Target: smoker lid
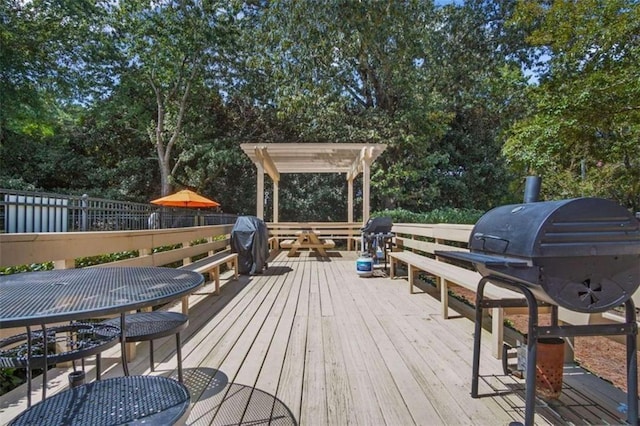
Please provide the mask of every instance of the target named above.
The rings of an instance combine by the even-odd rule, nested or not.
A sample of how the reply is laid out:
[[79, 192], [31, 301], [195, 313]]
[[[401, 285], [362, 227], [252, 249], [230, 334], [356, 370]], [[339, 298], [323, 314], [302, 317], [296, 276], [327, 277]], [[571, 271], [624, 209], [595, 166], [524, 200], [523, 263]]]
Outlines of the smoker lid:
[[563, 257], [605, 255], [626, 255], [640, 254], [640, 224], [627, 209], [612, 201], [598, 198], [578, 198], [565, 200], [507, 205], [498, 207], [488, 212], [479, 219], [472, 231], [469, 242], [469, 247], [472, 252], [492, 253], [526, 258], [545, 257]]
[[372, 233], [376, 234], [385, 233], [389, 233], [393, 227], [392, 218], [390, 217], [373, 217], [368, 220], [364, 227], [360, 228], [362, 233]]

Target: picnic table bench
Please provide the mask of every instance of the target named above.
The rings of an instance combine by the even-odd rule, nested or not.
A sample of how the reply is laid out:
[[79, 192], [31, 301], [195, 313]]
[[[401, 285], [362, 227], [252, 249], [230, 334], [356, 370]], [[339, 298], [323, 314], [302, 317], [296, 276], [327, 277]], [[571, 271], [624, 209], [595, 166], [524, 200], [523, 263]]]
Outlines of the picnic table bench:
[[289, 249], [288, 257], [295, 257], [299, 249], [310, 249], [317, 252], [321, 257], [327, 257], [326, 249], [330, 249], [335, 247], [335, 242], [330, 239], [321, 240], [316, 232], [310, 231], [296, 231], [297, 240], [285, 240], [280, 243], [280, 247], [284, 249]]

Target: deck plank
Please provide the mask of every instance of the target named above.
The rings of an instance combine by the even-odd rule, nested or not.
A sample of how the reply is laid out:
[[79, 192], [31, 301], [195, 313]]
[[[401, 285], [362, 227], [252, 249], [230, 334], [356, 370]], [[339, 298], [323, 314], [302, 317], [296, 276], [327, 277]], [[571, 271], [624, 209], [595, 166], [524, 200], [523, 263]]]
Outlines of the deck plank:
[[[324, 365], [325, 361], [323, 343], [323, 332], [320, 313], [320, 293], [311, 291], [309, 297], [309, 310], [307, 334], [307, 343], [305, 353], [304, 384], [302, 395], [302, 402], [300, 420], [301, 424], [327, 424], [327, 416], [326, 379]], [[310, 282], [310, 290], [314, 289], [313, 283], [314, 279], [313, 274], [309, 278]]]
[[[385, 334], [376, 334], [375, 326], [377, 321], [373, 315], [367, 315], [370, 311], [364, 312], [358, 306], [358, 301], [366, 305], [368, 298], [361, 298], [358, 293], [358, 289], [363, 287], [354, 272], [353, 276], [347, 275], [335, 280], [339, 283], [334, 290], [338, 295], [336, 299], [350, 302], [345, 304], [341, 313], [350, 321], [344, 329], [350, 342], [354, 342], [352, 349], [354, 357], [352, 363], [361, 364], [365, 367], [371, 385], [364, 388], [372, 390], [383, 417], [379, 420], [362, 422], [365, 424], [376, 424], [381, 420], [391, 424], [404, 424], [416, 422], [424, 424], [428, 421], [432, 422], [437, 416], [434, 409], [423, 396], [422, 391], [417, 387], [414, 379], [403, 370], [404, 366], [393, 346], [386, 344], [387, 340]], [[393, 398], [380, 391], [387, 388], [395, 394], [397, 389], [401, 390], [397, 397], [405, 399], [406, 408], [394, 403]], [[372, 396], [367, 399], [373, 400]]]
[[345, 277], [339, 274], [335, 274], [336, 268], [330, 268], [327, 274], [328, 278], [328, 286], [335, 304], [335, 310], [340, 326], [338, 330], [342, 347], [345, 366], [349, 383], [352, 406], [349, 419], [350, 423], [367, 425], [384, 423], [384, 419], [376, 397], [366, 364], [361, 361], [367, 356], [366, 349], [357, 344], [356, 335], [363, 331], [359, 328], [352, 325], [356, 322], [352, 319], [347, 323], [347, 318], [354, 313], [351, 304], [351, 296], [345, 288], [346, 282]]
[[[379, 322], [382, 330], [377, 332], [377, 336], [385, 332], [401, 358], [411, 361], [409, 371], [413, 370], [415, 380], [418, 380], [423, 387], [421, 392], [427, 399], [427, 404], [433, 405], [439, 419], [438, 423], [450, 424], [454, 423], [465, 424], [472, 424], [480, 420], [488, 421], [497, 419], [487, 408], [484, 403], [477, 402], [471, 405], [484, 409], [485, 415], [480, 411], [476, 411], [464, 416], [468, 403], [459, 404], [460, 399], [448, 393], [449, 386], [443, 387], [443, 383], [449, 382], [449, 375], [454, 374], [448, 366], [443, 366], [440, 372], [432, 370], [434, 364], [429, 359], [434, 349], [414, 347], [410, 342], [420, 335], [417, 330], [412, 331], [407, 321], [408, 315], [394, 315], [393, 310], [379, 309], [385, 304], [376, 297], [362, 285], [355, 287], [359, 292], [353, 295], [362, 310], [369, 308], [363, 301], [377, 301], [375, 307], [367, 312], [369, 317], [368, 324]], [[423, 313], [421, 316], [412, 316], [424, 320], [424, 327], [419, 327], [422, 333], [429, 330], [430, 318]], [[420, 416], [416, 414], [419, 424], [430, 423], [434, 421], [433, 414], [424, 415]], [[403, 297], [416, 298], [403, 291]], [[419, 356], [421, 352], [427, 356], [427, 360]], [[374, 316], [374, 312], [378, 312], [377, 320]], [[447, 359], [439, 361], [446, 363]], [[440, 341], [435, 345], [441, 345]]]
[[[288, 299], [287, 310], [288, 315], [292, 322], [287, 342], [281, 342], [277, 349], [285, 349], [284, 358], [279, 369], [274, 365], [274, 371], [278, 376], [277, 388], [274, 393], [275, 397], [290, 409], [295, 419], [300, 419], [304, 369], [304, 364], [308, 323], [308, 307], [305, 302], [309, 299], [303, 296], [308, 295], [308, 280], [304, 280], [305, 272], [304, 268], [294, 268], [286, 278], [292, 279], [292, 289]], [[283, 328], [287, 324], [283, 321]], [[271, 355], [276, 357], [275, 353]]]
[[[215, 369], [216, 373], [212, 380], [216, 382], [225, 382], [232, 383], [251, 343], [250, 336], [244, 333], [258, 310], [263, 306], [262, 302], [269, 294], [275, 281], [269, 277], [264, 280], [253, 280], [244, 290], [238, 294], [240, 301], [229, 311], [226, 306], [221, 310], [219, 326], [214, 328], [212, 332], [206, 335], [198, 334], [201, 340], [198, 346], [201, 350], [196, 354], [191, 354], [195, 359], [197, 367], [211, 367]], [[198, 424], [206, 424], [219, 415], [226, 420], [227, 416], [232, 419], [237, 415], [237, 406], [241, 406], [243, 402], [237, 399], [244, 397], [246, 393], [234, 392], [233, 386], [227, 386], [225, 390], [204, 400], [196, 396], [188, 422], [198, 420]], [[203, 403], [208, 407], [204, 410], [200, 407]], [[214, 317], [212, 323], [216, 322]]]

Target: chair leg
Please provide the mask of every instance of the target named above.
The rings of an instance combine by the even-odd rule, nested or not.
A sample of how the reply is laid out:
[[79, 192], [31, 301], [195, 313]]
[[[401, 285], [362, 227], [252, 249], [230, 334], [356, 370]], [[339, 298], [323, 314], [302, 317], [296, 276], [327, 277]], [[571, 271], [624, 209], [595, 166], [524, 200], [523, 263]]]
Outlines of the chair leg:
[[96, 356], [96, 381], [99, 381], [101, 378], [101, 355], [99, 352]]
[[176, 333], [176, 351], [177, 355], [178, 371], [178, 376], [179, 382], [183, 382], [182, 360], [181, 348], [180, 339], [180, 332]]
[[121, 342], [121, 354], [123, 367], [123, 371], [125, 376], [129, 376], [129, 373], [127, 359], [127, 352], [125, 332], [126, 329], [125, 314], [123, 311], [120, 316], [120, 326], [121, 334], [120, 338]]
[[153, 351], [154, 353], [153, 344], [153, 340], [149, 340], [150, 356], [150, 369], [153, 373], [154, 369], [154, 362]]

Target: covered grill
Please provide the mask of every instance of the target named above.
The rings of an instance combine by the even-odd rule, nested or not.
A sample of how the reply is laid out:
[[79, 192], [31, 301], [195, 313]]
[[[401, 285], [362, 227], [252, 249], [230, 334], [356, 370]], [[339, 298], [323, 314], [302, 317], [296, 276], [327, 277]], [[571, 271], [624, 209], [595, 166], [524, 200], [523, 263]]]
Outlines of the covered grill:
[[[638, 329], [635, 314], [635, 305], [631, 297], [640, 285], [640, 222], [625, 208], [609, 200], [594, 198], [579, 198], [558, 201], [538, 202], [501, 206], [486, 213], [474, 226], [469, 241], [469, 252], [435, 252], [438, 256], [471, 263], [483, 277], [478, 284], [475, 322], [472, 387], [471, 395], [478, 398], [479, 358], [483, 308], [506, 306], [518, 306], [515, 300], [485, 300], [483, 294], [487, 282], [521, 292], [525, 297], [529, 312], [526, 382], [526, 403], [525, 424], [533, 424], [535, 399], [535, 382], [537, 341], [539, 337], [557, 337], [611, 335], [627, 335], [628, 419], [631, 424], [638, 424], [636, 339]], [[621, 324], [558, 325], [558, 307], [585, 313], [603, 312], [623, 304], [626, 310], [626, 322]], [[538, 303], [549, 303], [552, 309], [551, 326], [538, 326]]]
[[539, 300], [580, 312], [601, 312], [623, 304], [637, 290], [640, 283], [640, 223], [623, 207], [609, 200], [594, 198], [579, 198], [575, 199], [501, 206], [488, 212], [478, 221], [473, 229], [469, 242], [470, 253], [445, 253], [447, 257], [471, 262], [483, 276], [494, 276], [526, 285]]

